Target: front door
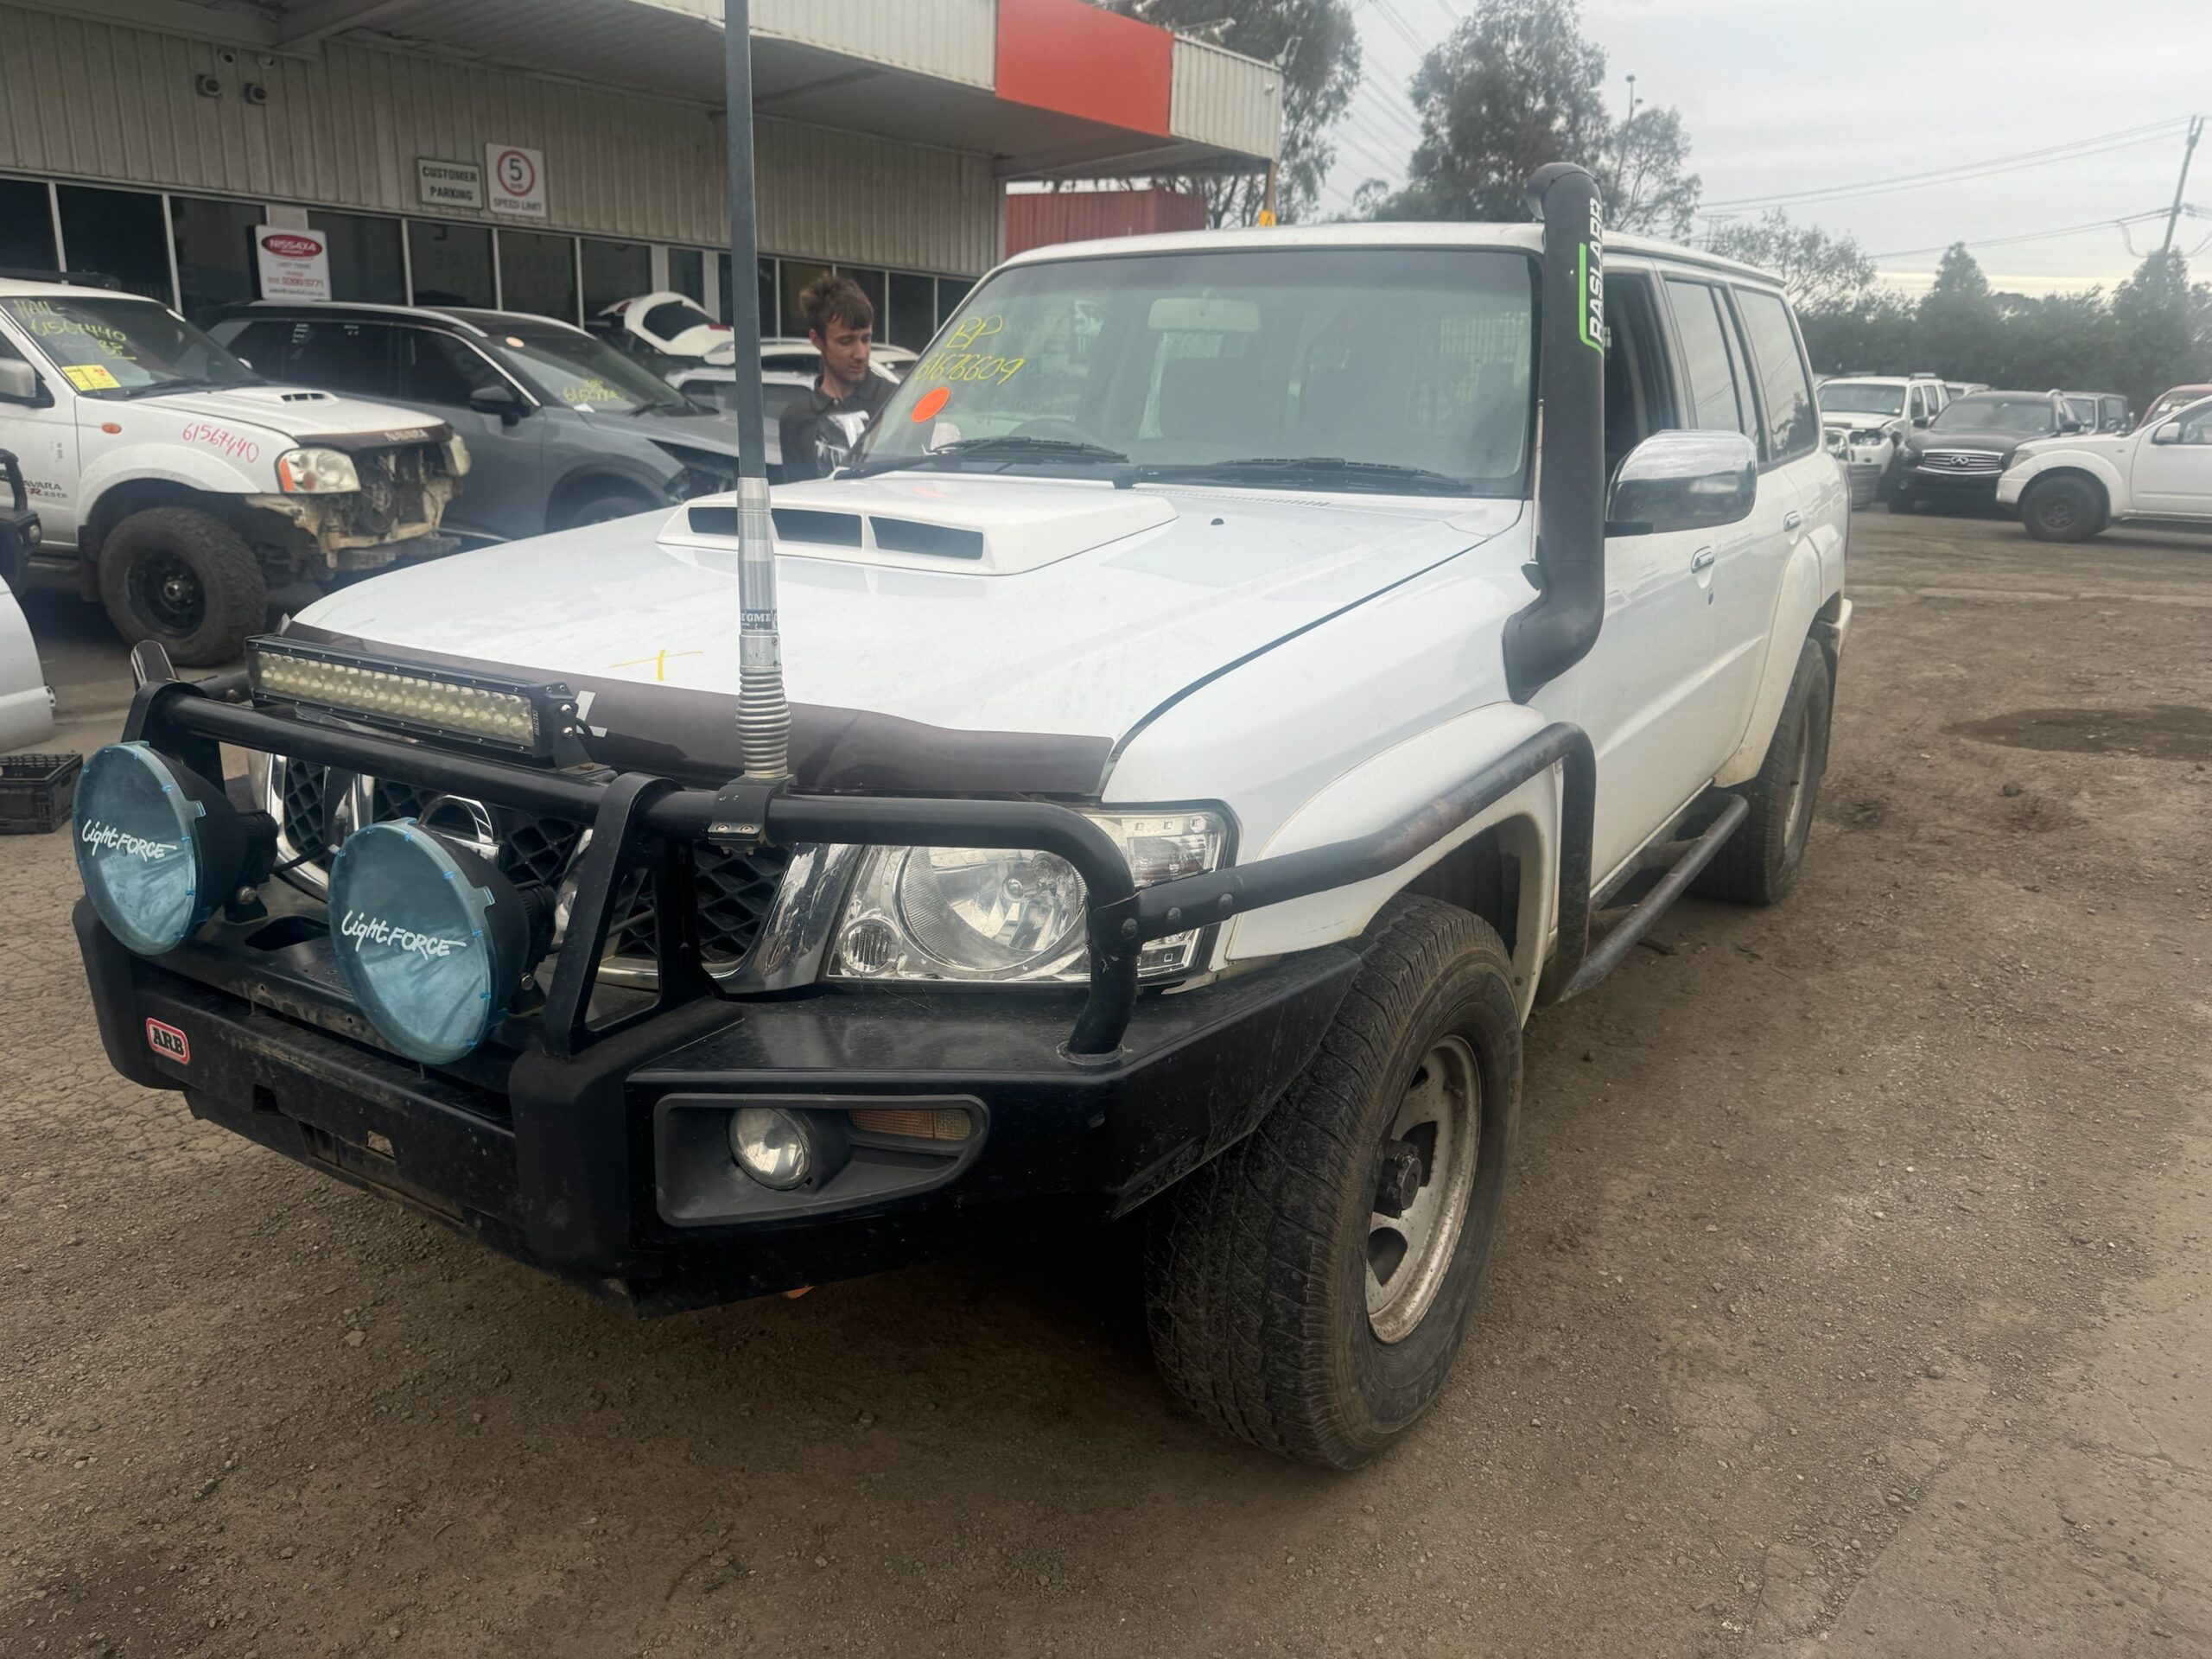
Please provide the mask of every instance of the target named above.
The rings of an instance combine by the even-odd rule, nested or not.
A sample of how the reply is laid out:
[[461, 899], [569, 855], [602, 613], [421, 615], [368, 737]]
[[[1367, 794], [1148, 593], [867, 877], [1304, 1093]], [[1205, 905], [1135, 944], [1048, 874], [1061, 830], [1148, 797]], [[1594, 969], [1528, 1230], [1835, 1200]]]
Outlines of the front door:
[[[445, 527], [473, 537], [505, 540], [537, 535], [546, 529], [543, 454], [547, 422], [544, 411], [533, 410], [509, 378], [472, 344], [444, 330], [408, 327], [399, 330], [397, 400], [448, 423], [461, 435], [470, 452], [471, 470], [445, 515]], [[515, 420], [472, 409], [468, 400], [473, 391], [497, 385], [514, 394]]]
[[2178, 417], [2179, 442], [2157, 443], [2152, 440], [2167, 423], [2139, 435], [2134, 443], [2129, 482], [2136, 512], [2146, 514], [2212, 518], [2212, 399], [2183, 410]]

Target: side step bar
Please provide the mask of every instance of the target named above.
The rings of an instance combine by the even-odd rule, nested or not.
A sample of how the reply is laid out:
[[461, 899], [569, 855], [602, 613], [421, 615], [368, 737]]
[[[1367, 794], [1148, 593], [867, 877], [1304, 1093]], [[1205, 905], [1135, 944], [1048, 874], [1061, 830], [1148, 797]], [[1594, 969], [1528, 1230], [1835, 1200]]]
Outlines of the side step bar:
[[1743, 797], [1731, 794], [1712, 823], [1694, 839], [1681, 844], [1684, 849], [1665, 875], [1617, 925], [1592, 944], [1564, 989], [1542, 1000], [1549, 1004], [1563, 1001], [1588, 990], [1611, 971], [1717, 854], [1748, 814], [1749, 804]]

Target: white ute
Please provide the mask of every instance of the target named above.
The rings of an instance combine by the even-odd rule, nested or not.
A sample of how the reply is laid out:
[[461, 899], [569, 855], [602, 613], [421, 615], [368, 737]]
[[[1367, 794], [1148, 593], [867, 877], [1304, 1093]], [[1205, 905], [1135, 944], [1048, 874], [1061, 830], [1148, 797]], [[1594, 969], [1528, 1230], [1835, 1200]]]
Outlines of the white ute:
[[331, 581], [451, 550], [458, 544], [438, 533], [442, 515], [467, 465], [466, 448], [446, 424], [400, 408], [262, 382], [247, 365], [163, 305], [130, 294], [56, 283], [0, 279], [0, 448], [16, 452], [44, 531], [32, 569], [59, 574], [104, 606], [126, 642], [155, 639], [180, 664], [206, 666], [232, 661], [264, 621], [268, 588], [296, 575]]
[[[1346, 1467], [1380, 1453], [1438, 1397], [1467, 1328], [1508, 1190], [1530, 1013], [1596, 983], [1681, 891], [1770, 905], [1798, 880], [1827, 753], [1832, 687], [1847, 632], [1845, 480], [1824, 450], [1808, 362], [1777, 277], [1682, 248], [1602, 236], [1591, 175], [1556, 164], [1530, 181], [1542, 224], [1341, 226], [1142, 238], [1035, 251], [985, 277], [906, 378], [848, 475], [772, 492], [777, 590], [741, 620], [732, 498], [399, 572], [329, 596], [249, 652], [250, 678], [149, 689], [129, 747], [95, 756], [79, 805], [88, 894], [77, 922], [109, 1054], [126, 1076], [192, 1093], [194, 1114], [374, 1191], [407, 1194], [495, 1248], [649, 1312], [675, 1312], [1147, 1212], [1150, 1332], [1173, 1395], [1202, 1420], [1285, 1455]], [[129, 850], [164, 844], [158, 775], [198, 801], [216, 741], [256, 753], [266, 851], [209, 853], [195, 888], [239, 895], [237, 916], [157, 914]], [[739, 705], [779, 643], [792, 716], [788, 783], [741, 779], [764, 704]]]
[[2212, 397], [2207, 397], [2125, 434], [2077, 433], [2022, 443], [1997, 485], [1999, 505], [2018, 510], [2029, 536], [2043, 541], [2071, 542], [2090, 539], [2117, 522], [2200, 528], [2212, 524]]

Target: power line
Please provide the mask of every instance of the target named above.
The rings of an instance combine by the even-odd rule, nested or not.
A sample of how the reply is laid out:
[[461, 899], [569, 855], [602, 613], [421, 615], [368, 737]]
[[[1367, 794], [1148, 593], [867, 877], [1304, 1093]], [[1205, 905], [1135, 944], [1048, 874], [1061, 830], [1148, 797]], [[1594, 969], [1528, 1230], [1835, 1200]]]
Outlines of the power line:
[[1721, 208], [1765, 207], [1853, 199], [1860, 196], [1969, 180], [1993, 174], [2060, 162], [2166, 138], [2177, 129], [2180, 118], [2170, 118], [2149, 125], [2075, 140], [2067, 144], [1876, 181], [1825, 187], [1816, 189], [1717, 200], [1707, 206]]
[[1898, 258], [1946, 252], [1952, 245], [1962, 245], [1970, 249], [2015, 245], [2123, 226], [2148, 219], [2164, 218], [2167, 210], [2162, 207], [2117, 218], [2109, 218], [2071, 226], [2003, 237], [1963, 240], [1927, 247], [1877, 252], [1866, 256], [1872, 260]]

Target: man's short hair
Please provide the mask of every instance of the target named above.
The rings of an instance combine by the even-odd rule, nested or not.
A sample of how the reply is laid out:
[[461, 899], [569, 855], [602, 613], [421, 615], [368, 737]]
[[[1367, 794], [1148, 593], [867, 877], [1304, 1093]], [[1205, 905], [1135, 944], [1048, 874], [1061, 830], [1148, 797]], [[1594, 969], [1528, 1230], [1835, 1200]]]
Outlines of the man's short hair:
[[874, 306], [864, 291], [850, 277], [826, 272], [810, 284], [802, 293], [800, 305], [809, 332], [827, 334], [833, 323], [854, 328], [873, 328]]

